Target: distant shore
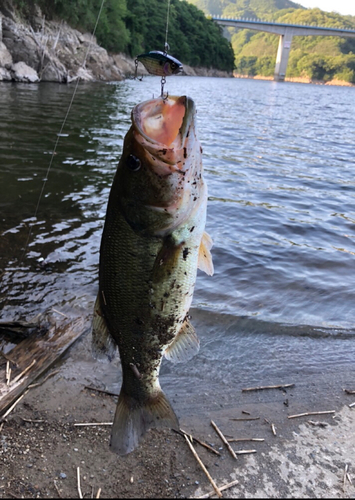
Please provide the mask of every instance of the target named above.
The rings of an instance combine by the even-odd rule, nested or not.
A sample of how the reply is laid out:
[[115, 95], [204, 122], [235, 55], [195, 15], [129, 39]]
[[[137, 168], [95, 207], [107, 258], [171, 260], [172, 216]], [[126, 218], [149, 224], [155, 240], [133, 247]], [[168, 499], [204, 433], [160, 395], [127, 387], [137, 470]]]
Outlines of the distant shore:
[[[317, 80], [313, 80], [307, 77], [289, 77], [291, 78], [286, 77], [284, 81], [288, 82], [305, 83], [309, 83], [321, 85], [329, 85], [340, 86], [355, 87], [355, 85], [345, 81], [334, 79], [329, 81]], [[234, 73], [233, 76], [236, 78], [245, 78], [257, 80], [266, 80], [273, 81], [275, 77], [271, 76], [269, 77], [260, 75], [252, 76]]]

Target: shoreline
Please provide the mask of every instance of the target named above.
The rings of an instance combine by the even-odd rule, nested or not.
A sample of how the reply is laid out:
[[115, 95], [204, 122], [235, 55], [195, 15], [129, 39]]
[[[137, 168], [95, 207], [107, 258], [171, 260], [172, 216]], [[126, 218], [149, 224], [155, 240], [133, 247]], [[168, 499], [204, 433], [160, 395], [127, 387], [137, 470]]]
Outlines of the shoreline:
[[[307, 77], [286, 77], [284, 81], [286, 82], [303, 83], [307, 84], [324, 85], [342, 86], [351, 87], [355, 87], [355, 85], [345, 81], [335, 79], [335, 80], [326, 81], [320, 80], [313, 80]], [[252, 76], [245, 75], [233, 73], [233, 78], [248, 79], [259, 80], [274, 81], [274, 77], [272, 76], [269, 77], [260, 75]]]
[[[117, 357], [111, 364], [98, 363], [91, 356], [91, 333], [86, 333], [40, 378], [38, 386], [30, 389], [2, 424], [2, 446], [0, 450], [0, 498], [18, 497], [33, 498], [72, 498], [78, 495], [78, 473], [83, 496], [96, 495], [100, 488], [102, 498], [198, 498], [214, 489], [189, 448], [184, 438], [170, 429], [149, 431], [137, 449], [125, 457], [114, 455], [109, 448], [110, 432], [117, 401], [118, 383], [120, 364]], [[219, 487], [235, 480], [239, 483], [222, 493], [227, 498], [353, 498], [355, 494], [354, 474], [355, 410], [349, 407], [355, 397], [345, 393], [342, 387], [348, 387], [353, 379], [352, 372], [340, 373], [336, 377], [333, 373], [300, 375], [293, 387], [268, 390], [243, 391], [238, 380], [226, 405], [223, 391], [212, 398], [206, 397], [197, 407], [193, 400], [194, 394], [189, 395], [190, 405], [184, 405], [173, 389], [165, 391], [179, 417], [181, 429], [213, 447], [220, 455], [215, 454], [194, 442], [195, 449], [213, 479]], [[257, 438], [258, 442], [230, 443], [236, 452], [246, 450], [234, 459], [211, 426], [212, 419], [228, 438]], [[324, 414], [288, 419], [290, 415], [319, 411]], [[77, 426], [78, 423], [97, 423], [90, 426]], [[196, 392], [201, 396], [202, 387]], [[164, 390], [164, 376], [161, 381]]]

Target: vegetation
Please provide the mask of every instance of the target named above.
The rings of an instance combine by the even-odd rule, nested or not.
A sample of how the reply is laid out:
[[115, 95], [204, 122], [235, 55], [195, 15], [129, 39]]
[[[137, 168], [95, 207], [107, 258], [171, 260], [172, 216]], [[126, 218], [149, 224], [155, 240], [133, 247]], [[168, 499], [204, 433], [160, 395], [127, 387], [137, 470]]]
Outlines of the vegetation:
[[[167, 16], [168, 0], [105, 0], [96, 31], [97, 42], [111, 52], [124, 52], [133, 57], [143, 52], [151, 50], [164, 50]], [[184, 63], [194, 66], [211, 67], [222, 70], [232, 71], [234, 66], [234, 54], [230, 42], [224, 37], [222, 28], [211, 20], [206, 18], [203, 12], [190, 3], [183, 0], [171, 0], [170, 8], [168, 41], [170, 48], [169, 52]], [[39, 5], [46, 18], [59, 18], [64, 19], [72, 26], [84, 31], [92, 32], [103, 0], [13, 0], [14, 4], [21, 10], [23, 14], [29, 16], [33, 13], [35, 4]]]
[[[286, 77], [307, 77], [312, 79], [323, 80], [339, 79], [355, 84], [355, 38], [347, 38], [316, 36], [297, 36], [293, 38]], [[255, 18], [275, 21], [285, 23], [315, 25], [336, 28], [355, 29], [355, 16], [342, 16], [334, 12], [330, 13], [315, 9], [306, 9], [300, 5], [289, 0], [188, 0], [208, 14], [246, 18]], [[252, 76], [256, 75], [273, 76], [279, 36], [271, 34], [240, 29], [228, 28], [225, 33], [231, 41], [235, 56], [235, 66], [238, 73]]]

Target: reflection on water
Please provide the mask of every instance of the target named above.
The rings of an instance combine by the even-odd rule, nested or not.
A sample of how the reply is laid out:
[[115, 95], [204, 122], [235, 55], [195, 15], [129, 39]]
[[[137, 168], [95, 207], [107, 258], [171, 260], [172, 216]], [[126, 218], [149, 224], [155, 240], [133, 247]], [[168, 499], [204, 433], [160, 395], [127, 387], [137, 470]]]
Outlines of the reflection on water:
[[[209, 380], [239, 376], [259, 377], [290, 371], [290, 355], [300, 370], [323, 370], [350, 364], [353, 359], [355, 276], [354, 162], [353, 157], [355, 101], [352, 88], [345, 88], [230, 79], [176, 77], [168, 80], [167, 88], [170, 94], [188, 94], [196, 101], [198, 131], [202, 146], [209, 197], [207, 231], [212, 235], [215, 275], [211, 278], [199, 272], [193, 304], [193, 316], [201, 341], [201, 350], [192, 369], [195, 377]], [[50, 158], [73, 92], [73, 86], [42, 83], [38, 85], [0, 84], [0, 257], [2, 318], [30, 317], [51, 307], [69, 302], [80, 310], [91, 310], [97, 290], [99, 246], [108, 195], [125, 134], [129, 127], [132, 106], [161, 92], [159, 78], [149, 77], [142, 82], [128, 81], [115, 84], [80, 84], [49, 173]], [[181, 383], [185, 375], [164, 362], [163, 371], [171, 384]], [[220, 374], [211, 369], [211, 361], [223, 363], [227, 370]], [[42, 187], [43, 192], [35, 219], [37, 204]], [[184, 388], [195, 381], [191, 374]]]

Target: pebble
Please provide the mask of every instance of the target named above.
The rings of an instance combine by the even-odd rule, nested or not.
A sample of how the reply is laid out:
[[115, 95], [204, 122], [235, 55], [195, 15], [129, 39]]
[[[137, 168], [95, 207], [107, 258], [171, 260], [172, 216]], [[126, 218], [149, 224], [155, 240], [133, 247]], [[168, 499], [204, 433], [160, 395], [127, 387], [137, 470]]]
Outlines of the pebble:
[[62, 479], [66, 479], [67, 477], [67, 475], [66, 474], [61, 472], [59, 475], [60, 478]]

